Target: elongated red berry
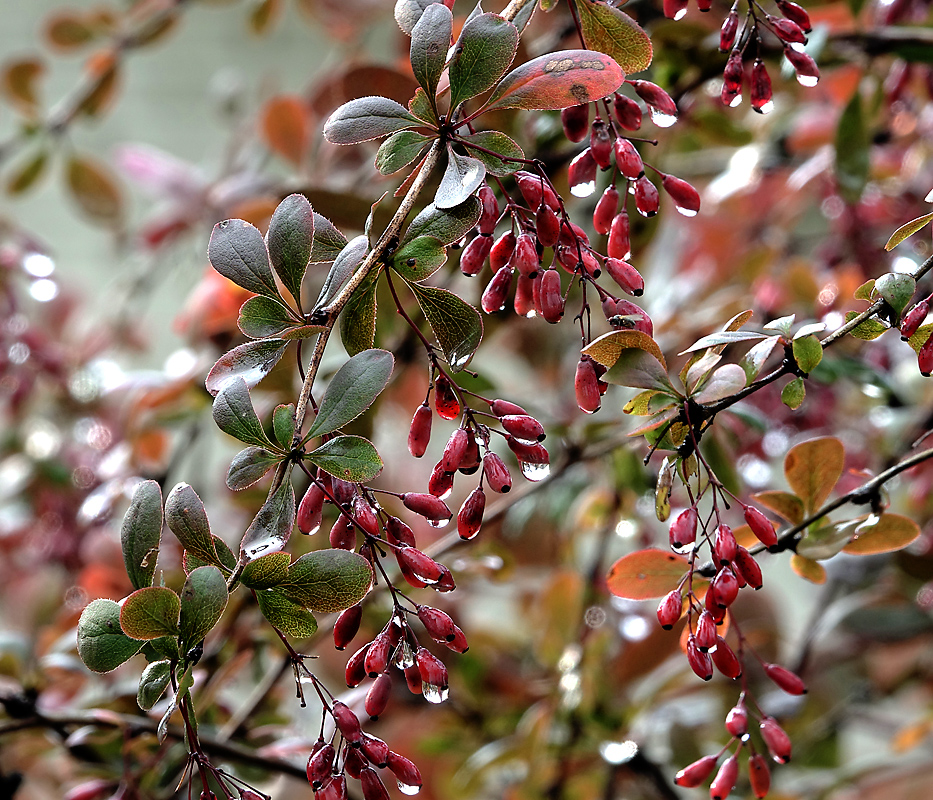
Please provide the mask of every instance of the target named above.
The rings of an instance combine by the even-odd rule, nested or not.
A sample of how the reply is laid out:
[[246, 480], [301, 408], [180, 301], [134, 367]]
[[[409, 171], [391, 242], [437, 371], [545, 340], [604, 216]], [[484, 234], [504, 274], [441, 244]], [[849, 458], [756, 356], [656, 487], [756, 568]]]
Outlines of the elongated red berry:
[[321, 487], [316, 483], [312, 483], [300, 501], [296, 514], [296, 522], [300, 531], [305, 534], [312, 535], [319, 530], [322, 519], [322, 512], [325, 496]]
[[921, 346], [918, 352], [918, 367], [921, 374], [925, 377], [929, 377], [933, 371], [933, 335]]
[[481, 462], [479, 449], [473, 429], [468, 429], [467, 434], [467, 446], [462, 457], [458, 468], [461, 473], [469, 475], [475, 473], [478, 469]]
[[499, 205], [494, 192], [487, 183], [483, 183], [478, 193], [478, 197], [482, 204], [482, 212], [477, 225], [480, 234], [490, 235], [494, 232], [500, 213]]
[[474, 276], [481, 272], [493, 245], [493, 241], [491, 235], [480, 235], [471, 240], [468, 245], [464, 248], [460, 258], [460, 268], [462, 273], [467, 276]]
[[698, 617], [696, 631], [696, 646], [703, 652], [707, 652], [715, 646], [717, 634], [716, 624], [712, 616], [707, 611], [703, 611]]
[[709, 654], [700, 650], [697, 645], [695, 636], [691, 634], [688, 639], [686, 650], [688, 663], [696, 675], [705, 681], [709, 681], [713, 675], [713, 662]]
[[721, 99], [724, 104], [730, 107], [737, 107], [742, 102], [742, 86], [744, 78], [744, 67], [741, 51], [736, 47], [731, 53], [725, 68], [721, 93]]
[[468, 433], [466, 428], [458, 428], [451, 435], [444, 449], [440, 464], [445, 472], [455, 472], [459, 467], [467, 448], [468, 442]]
[[812, 57], [791, 47], [785, 47], [784, 53], [789, 63], [793, 66], [798, 82], [802, 85], [808, 87], [815, 86], [818, 82], [820, 74], [818, 66]]
[[448, 685], [448, 674], [446, 666], [429, 651], [422, 647], [419, 647], [416, 653], [416, 661], [423, 683], [442, 691], [446, 690]]
[[724, 53], [730, 50], [734, 46], [738, 25], [738, 15], [736, 6], [734, 4], [723, 23], [720, 30], [720, 50]]
[[380, 768], [386, 768], [388, 761], [389, 748], [385, 741], [374, 736], [364, 734], [363, 738], [360, 745], [360, 751], [370, 763]]
[[604, 267], [611, 278], [623, 291], [634, 296], [641, 296], [644, 291], [644, 279], [638, 270], [626, 261], [609, 257], [604, 262]]
[[792, 750], [790, 739], [773, 717], [763, 717], [758, 728], [773, 760], [782, 764], [789, 762], [791, 758]]
[[460, 404], [458, 399], [452, 388], [449, 380], [445, 376], [439, 375], [435, 382], [435, 409], [440, 417], [447, 420], [455, 419], [460, 413]]
[[362, 792], [364, 800], [391, 800], [388, 791], [376, 771], [369, 767], [365, 767], [361, 772], [360, 777]]
[[688, 0], [664, 0], [662, 5], [664, 14], [668, 19], [679, 20], [687, 14]]
[[751, 755], [748, 761], [749, 777], [749, 781], [753, 792], [756, 798], [760, 800], [768, 795], [770, 789], [771, 779], [770, 770], [766, 760], [761, 753], [756, 753]]
[[543, 180], [541, 176], [525, 171], [515, 172], [514, 178], [529, 209], [536, 209], [543, 202], [557, 212], [560, 207], [559, 202], [556, 194], [547, 181]]
[[717, 636], [716, 645], [710, 654], [716, 667], [724, 676], [732, 679], [736, 679], [742, 675], [742, 666], [740, 661], [737, 656], [721, 636]]
[[439, 581], [443, 575], [442, 565], [438, 563], [421, 551], [413, 547], [401, 547], [396, 550], [396, 558], [400, 565], [406, 567], [425, 584], [433, 584]]
[[807, 11], [799, 5], [789, 0], [776, 0], [776, 4], [782, 15], [796, 23], [804, 32], [809, 32], [811, 29], [810, 19]]
[[595, 185], [597, 170], [597, 164], [589, 147], [573, 159], [569, 166], [568, 177], [571, 193], [577, 197], [587, 197], [595, 191]]
[[746, 522], [755, 535], [766, 547], [770, 548], [775, 547], [778, 543], [778, 539], [776, 531], [770, 521], [763, 513], [753, 506], [744, 506], [744, 517]]
[[717, 604], [722, 608], [729, 608], [737, 597], [739, 589], [737, 580], [735, 575], [730, 567], [723, 567], [715, 575], [711, 584], [710, 590], [715, 592], [717, 599]]
[[807, 40], [803, 31], [797, 23], [789, 19], [783, 19], [770, 16], [766, 16], [767, 21], [771, 24], [773, 30], [776, 36], [784, 42], [790, 44], [794, 43], [805, 44]]
[[682, 594], [680, 589], [675, 589], [663, 597], [657, 609], [657, 615], [660, 625], [666, 630], [672, 629], [682, 615], [683, 605], [683, 601]]
[[615, 116], [620, 125], [627, 130], [632, 131], [636, 131], [641, 127], [642, 119], [642, 111], [637, 102], [624, 95], [616, 94], [613, 101], [613, 108]]
[[561, 110], [561, 119], [565, 135], [571, 142], [581, 142], [586, 136], [587, 130], [589, 126], [589, 103], [578, 105], [570, 106]]
[[399, 496], [406, 508], [426, 519], [434, 521], [441, 520], [449, 520], [453, 514], [444, 502], [431, 494], [407, 492]]
[[564, 306], [559, 273], [552, 268], [543, 272], [542, 276], [541, 293], [542, 315], [547, 322], [554, 324], [560, 321], [564, 312]]
[[657, 214], [659, 207], [659, 195], [657, 187], [644, 175], [634, 182], [634, 191], [636, 207], [641, 215], [647, 217], [652, 217]]
[[408, 759], [391, 750], [388, 755], [388, 767], [393, 773], [398, 781], [402, 786], [414, 788], [422, 786], [422, 777], [416, 765]]
[[720, 565], [727, 564], [731, 564], [735, 559], [737, 551], [737, 543], [732, 529], [728, 525], [722, 524], [718, 526], [714, 544], [714, 551], [716, 558]]
[[535, 218], [536, 232], [538, 239], [543, 246], [548, 247], [552, 247], [557, 243], [560, 230], [560, 221], [555, 211], [545, 204], [538, 205]]
[[514, 274], [512, 268], [508, 266], [504, 266], [497, 270], [483, 292], [481, 300], [481, 306], [484, 312], [491, 314], [501, 311], [505, 306]]
[[375, 511], [366, 498], [362, 495], [356, 495], [352, 501], [351, 514], [352, 518], [356, 525], [367, 533], [372, 536], [377, 536], [381, 528]]
[[594, 361], [589, 356], [583, 356], [578, 362], [576, 369], [574, 381], [575, 396], [578, 407], [586, 413], [591, 414], [599, 410], [601, 402]]
[[743, 547], [738, 546], [736, 551], [735, 562], [734, 566], [741, 574], [749, 586], [756, 590], [760, 589], [763, 584], [762, 574], [761, 569], [754, 557]]
[[515, 455], [518, 460], [530, 464], [540, 465], [549, 463], [549, 455], [547, 449], [542, 445], [538, 443], [527, 443], [517, 439], [510, 435], [506, 435], [506, 442], [509, 448]]
[[607, 247], [607, 256], [625, 261], [631, 257], [630, 232], [630, 223], [628, 214], [626, 210], [622, 209], [614, 218], [611, 225]]
[[662, 175], [662, 187], [673, 200], [678, 211], [685, 216], [695, 216], [700, 208], [700, 196], [696, 189], [689, 183], [672, 175]]
[[620, 137], [614, 141], [614, 150], [616, 161], [616, 165], [623, 176], [631, 180], [636, 180], [644, 174], [644, 167], [642, 159], [634, 144], [628, 139]]
[[398, 545], [402, 545], [414, 547], [416, 543], [414, 534], [410, 527], [399, 519], [395, 517], [389, 517], [386, 524], [386, 529], [387, 537], [390, 543]]
[[483, 489], [477, 486], [464, 501], [458, 513], [457, 520], [458, 533], [461, 539], [468, 540], [476, 536], [481, 526], [485, 509], [486, 497]]
[[669, 127], [677, 121], [678, 111], [676, 105], [668, 93], [655, 84], [644, 80], [636, 80], [630, 82], [637, 94], [647, 103], [654, 124], [660, 127]]
[[738, 761], [737, 756], [733, 754], [723, 762], [710, 786], [710, 796], [711, 800], [725, 800], [729, 795], [735, 786], [738, 775]]
[[686, 788], [694, 788], [702, 784], [715, 768], [718, 761], [718, 755], [708, 755], [694, 762], [680, 770], [674, 777], [674, 783], [679, 786]]
[[757, 112], [763, 114], [769, 113], [773, 108], [771, 81], [763, 61], [757, 59], [753, 65], [750, 82], [750, 102], [753, 109]]
[[342, 773], [337, 775], [331, 775], [327, 783], [319, 790], [315, 794], [315, 800], [348, 800], [348, 795], [346, 779]]
[[348, 687], [353, 688], [359, 685], [366, 678], [365, 660], [370, 644], [366, 643], [348, 659], [345, 671], [345, 679]]
[[326, 743], [312, 753], [307, 764], [306, 771], [309, 784], [316, 790], [322, 787], [330, 775], [336, 754], [335, 749], [331, 744]]
[[408, 447], [410, 454], [418, 459], [424, 455], [430, 440], [433, 416], [430, 408], [426, 402], [417, 408], [411, 423], [408, 439]]
[[362, 606], [358, 603], [343, 611], [338, 617], [334, 625], [333, 635], [336, 649], [343, 650], [352, 640], [358, 632], [362, 616]]
[[669, 540], [672, 548], [679, 550], [693, 544], [696, 540], [696, 536], [698, 524], [698, 513], [696, 507], [691, 506], [679, 514], [670, 525], [669, 532]]
[[364, 664], [368, 677], [375, 678], [386, 670], [393, 648], [391, 629], [386, 628], [377, 635], [372, 641], [365, 657]]
[[443, 460], [435, 464], [428, 482], [428, 493], [441, 500], [446, 499], [450, 494], [453, 488], [455, 472], [445, 471]]
[[606, 169], [610, 166], [613, 147], [613, 141], [608, 127], [604, 121], [597, 119], [592, 125], [590, 141], [590, 150], [593, 158], [598, 166], [602, 169]]
[[499, 456], [489, 451], [483, 458], [483, 466], [484, 476], [491, 489], [498, 493], [506, 493], [510, 491], [512, 484], [511, 477], [508, 468]]
[[509, 401], [501, 399], [494, 399], [490, 404], [490, 410], [496, 417], [501, 417], [509, 415], [523, 415], [527, 414], [526, 410], [522, 407]]
[[390, 695], [391, 695], [392, 683], [391, 675], [387, 672], [383, 672], [376, 679], [368, 691], [364, 701], [364, 707], [367, 714], [374, 720], [381, 716], [387, 706]]
[[362, 732], [359, 720], [355, 713], [346, 705], [340, 701], [334, 701], [332, 705], [331, 710], [336, 725], [345, 739], [353, 746], [358, 746], [362, 738]]
[[728, 712], [725, 722], [725, 726], [728, 732], [733, 736], [738, 738], [744, 736], [748, 731], [748, 715], [747, 710], [744, 704], [740, 702]]
[[347, 515], [342, 513], [335, 522], [332, 527], [329, 536], [329, 540], [332, 547], [336, 549], [353, 550], [356, 545], [357, 537], [357, 532], [351, 520]]
[[456, 626], [452, 618], [442, 610], [420, 604], [417, 608], [417, 615], [431, 638], [443, 643], [454, 640]]
[[904, 316], [901, 322], [900, 327], [901, 338], [905, 341], [914, 335], [925, 320], [929, 312], [930, 308], [929, 298], [925, 298], [914, 305]]
[[523, 415], [507, 415], [500, 417], [500, 422], [506, 431], [516, 437], [525, 441], [543, 441], [546, 437], [544, 429], [540, 422], [531, 416], [522, 414]]
[[420, 673], [416, 664], [412, 666], [405, 668], [404, 673], [407, 687], [412, 694], [422, 694], [422, 683]]
[[517, 238], [513, 232], [510, 230], [502, 234], [494, 243], [490, 251], [490, 266], [494, 273], [498, 271], [508, 263], [515, 249]]
[[601, 234], [605, 234], [609, 233], [613, 219], [618, 211], [619, 199], [619, 193], [614, 185], [610, 185], [601, 196], [595, 208], [593, 215], [593, 225], [595, 230]]
[[[360, 749], [354, 748], [347, 744], [344, 747], [342, 752], [344, 773], [357, 780], [358, 780], [363, 769], [368, 766], [367, 759], [360, 751]], [[363, 740], [365, 742], [365, 733]]]
[[530, 233], [522, 233], [517, 238], [516, 245], [509, 263], [509, 266], [517, 270], [520, 274], [533, 279], [539, 268], [539, 260], [534, 238]]
[[793, 695], [801, 695], [807, 692], [806, 686], [802, 679], [795, 673], [780, 665], [767, 662], [764, 666], [765, 674], [780, 688], [786, 692]]

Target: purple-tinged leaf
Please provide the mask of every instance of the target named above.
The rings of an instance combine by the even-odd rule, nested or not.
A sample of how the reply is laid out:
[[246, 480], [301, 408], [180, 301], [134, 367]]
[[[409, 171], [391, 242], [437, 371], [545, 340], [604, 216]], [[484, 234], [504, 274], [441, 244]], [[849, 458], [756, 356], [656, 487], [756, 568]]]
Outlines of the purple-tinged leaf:
[[451, 40], [453, 19], [452, 12], [444, 4], [434, 2], [425, 8], [420, 18], [411, 31], [411, 44], [410, 59], [415, 78], [424, 89], [429, 100], [435, 96], [439, 80], [445, 64]]
[[[521, 163], [503, 159], [524, 159], [524, 153], [518, 144], [508, 136], [498, 131], [482, 131], [474, 134], [462, 136], [462, 141], [471, 155], [481, 161], [485, 165], [487, 172], [498, 177], [502, 177], [512, 174], [521, 167]], [[487, 151], [491, 151], [498, 155], [493, 155]]]
[[272, 216], [266, 238], [268, 250], [272, 265], [285, 287], [296, 300], [300, 300], [301, 283], [310, 259], [314, 232], [314, 215], [308, 199], [300, 194], [292, 194], [284, 199], [278, 206]]
[[266, 447], [274, 447], [267, 437], [252, 405], [248, 388], [242, 377], [237, 376], [225, 382], [216, 395], [213, 406], [213, 417], [215, 422], [222, 431], [245, 443]]
[[422, 125], [421, 121], [415, 117], [404, 107], [395, 101], [385, 97], [375, 96], [368, 96], [353, 100], [341, 106], [333, 112], [325, 124], [324, 129], [325, 138], [333, 144], [351, 145], [382, 137], [403, 129]]
[[205, 382], [206, 387], [211, 396], [216, 396], [227, 383], [235, 379], [241, 379], [247, 387], [255, 386], [273, 369], [285, 352], [288, 342], [280, 338], [271, 338], [248, 342], [229, 351], [216, 362], [209, 372]]
[[278, 298], [279, 294], [270, 266], [266, 245], [261, 233], [251, 224], [239, 219], [230, 219], [215, 224], [209, 243], [208, 256], [211, 264], [216, 271], [243, 288], [254, 293]]
[[451, 94], [450, 107], [454, 110], [464, 101], [482, 94], [494, 86], [504, 74], [514, 59], [519, 37], [518, 31], [512, 23], [493, 13], [485, 13], [471, 19], [465, 24], [455, 47], [449, 66]]

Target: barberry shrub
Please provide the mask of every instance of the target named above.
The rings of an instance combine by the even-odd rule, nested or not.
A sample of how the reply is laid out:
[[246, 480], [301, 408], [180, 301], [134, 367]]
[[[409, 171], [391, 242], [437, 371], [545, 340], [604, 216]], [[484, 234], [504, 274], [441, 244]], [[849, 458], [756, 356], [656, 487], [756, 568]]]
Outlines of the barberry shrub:
[[[451, 797], [671, 797], [699, 786], [711, 796], [836, 796], [833, 792], [922, 791], [929, 779], [898, 764], [932, 729], [922, 685], [930, 626], [928, 383], [933, 366], [927, 226], [930, 73], [919, 4], [732, 4], [671, 0], [627, 12], [601, 0], [516, 0], [501, 8], [401, 0], [371, 21], [400, 29], [400, 66], [349, 65], [313, 84], [306, 94], [264, 97], [253, 134], [237, 128], [227, 172], [211, 184], [168, 156], [139, 148], [121, 152], [122, 170], [161, 195], [168, 209], [131, 226], [118, 177], [64, 135], [117, 103], [127, 59], [183, 25], [187, 4], [139, 1], [119, 8], [55, 11], [43, 31], [53, 51], [92, 50], [75, 89], [56, 105], [43, 106], [43, 57], [16, 57], [3, 66], [1, 93], [20, 118], [0, 152], [9, 197], [28, 192], [56, 160], [77, 207], [154, 265], [175, 258], [183, 241], [205, 246], [210, 269], [180, 318], [191, 344], [161, 376], [119, 380], [101, 348], [130, 329], [125, 317], [88, 336], [52, 278], [55, 263], [38, 237], [12, 222], [2, 230], [5, 442], [3, 539], [10, 558], [3, 602], [49, 607], [49, 585], [65, 597], [51, 622], [30, 610], [33, 638], [8, 637], [0, 737], [14, 742], [0, 775], [6, 795], [43, 796], [40, 758], [57, 763], [55, 797], [386, 798], [396, 793]], [[362, 29], [369, 13], [306, 2], [301, 7], [339, 32]], [[255, 33], [271, 32], [284, 4], [263, 0], [248, 12]], [[876, 717], [877, 754], [865, 760], [851, 741]], [[226, 463], [197, 449], [199, 436], [216, 441]], [[279, 168], [258, 179], [256, 152]]]

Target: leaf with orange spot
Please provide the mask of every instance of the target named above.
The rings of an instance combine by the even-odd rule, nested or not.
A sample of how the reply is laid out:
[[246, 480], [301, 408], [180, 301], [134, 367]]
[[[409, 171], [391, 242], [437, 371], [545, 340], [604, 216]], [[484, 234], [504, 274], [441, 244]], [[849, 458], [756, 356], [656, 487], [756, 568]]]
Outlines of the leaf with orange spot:
[[261, 129], [263, 140], [270, 149], [297, 167], [303, 159], [308, 143], [309, 135], [308, 114], [305, 105], [299, 97], [292, 95], [282, 95], [271, 98], [265, 105], [262, 112]]
[[607, 580], [608, 588], [614, 595], [628, 599], [639, 600], [661, 597], [676, 588], [689, 568], [689, 563], [683, 557], [657, 549], [649, 548], [632, 553], [620, 559], [611, 567]]
[[113, 49], [105, 49], [92, 54], [86, 65], [86, 71], [92, 80], [93, 84], [77, 109], [86, 116], [95, 117], [105, 110], [111, 105], [119, 87], [120, 72], [117, 54]]

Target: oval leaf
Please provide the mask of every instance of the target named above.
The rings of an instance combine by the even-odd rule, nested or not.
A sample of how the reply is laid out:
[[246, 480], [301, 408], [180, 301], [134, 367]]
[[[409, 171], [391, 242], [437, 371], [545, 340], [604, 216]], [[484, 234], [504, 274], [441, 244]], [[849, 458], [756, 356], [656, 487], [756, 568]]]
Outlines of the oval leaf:
[[435, 196], [434, 203], [439, 209], [448, 209], [463, 203], [478, 189], [485, 179], [486, 170], [483, 162], [468, 156], [462, 156], [455, 152], [452, 147], [447, 146], [448, 163]]
[[487, 110], [501, 108], [517, 108], [529, 110], [556, 110], [597, 100], [610, 94], [617, 90], [625, 78], [624, 72], [612, 58], [602, 53], [586, 50], [565, 50], [535, 58], [512, 71], [498, 84], [491, 98]]
[[469, 150], [471, 154], [485, 165], [487, 172], [498, 177], [503, 177], [513, 173], [522, 166], [520, 162], [504, 160], [505, 159], [524, 159], [524, 153], [517, 143], [505, 134], [497, 131], [482, 131], [474, 134], [463, 136], [461, 142]]
[[214, 421], [224, 432], [245, 443], [266, 447], [274, 447], [267, 437], [252, 405], [247, 385], [241, 376], [236, 375], [225, 380], [216, 395], [212, 409]]
[[316, 632], [318, 626], [315, 617], [306, 609], [291, 600], [280, 591], [276, 589], [270, 589], [257, 592], [256, 597], [262, 614], [273, 626], [286, 635], [297, 639], [308, 638]]
[[265, 243], [259, 230], [246, 221], [238, 219], [230, 219], [218, 223], [214, 226], [209, 243], [208, 256], [210, 263], [217, 272], [248, 291], [271, 297], [279, 297], [272, 272]]
[[354, 356], [372, 348], [375, 341], [377, 306], [377, 298], [378, 274], [374, 275], [370, 273], [358, 289], [354, 292], [340, 316], [340, 336], [348, 355]]
[[194, 570], [188, 575], [181, 594], [179, 627], [180, 635], [185, 647], [189, 648], [201, 642], [223, 614], [228, 598], [226, 582], [220, 570], [213, 566], [204, 566]]
[[793, 354], [798, 366], [803, 373], [808, 374], [817, 366], [822, 359], [822, 346], [816, 336], [812, 335], [807, 335], [800, 338], [794, 338], [792, 345]]
[[916, 281], [913, 276], [902, 273], [887, 273], [876, 280], [874, 288], [876, 293], [882, 297], [891, 307], [898, 316], [902, 314], [916, 291]]
[[447, 260], [447, 249], [437, 238], [430, 236], [420, 236], [396, 250], [393, 256], [392, 265], [397, 272], [409, 281], [419, 281], [428, 277], [438, 270]]
[[920, 536], [920, 528], [913, 520], [898, 514], [885, 513], [880, 516], [871, 515], [855, 528], [854, 537], [842, 550], [847, 553], [859, 555], [872, 555], [900, 550], [915, 541]]
[[777, 490], [770, 490], [757, 493], [753, 496], [757, 503], [775, 512], [793, 525], [801, 523], [805, 517], [805, 510], [803, 502], [797, 495]]
[[458, 241], [477, 224], [482, 212], [482, 204], [474, 194], [463, 203], [448, 209], [440, 209], [432, 203], [425, 207], [410, 224], [401, 243], [403, 245], [419, 236], [434, 236], [446, 245]]
[[738, 364], [726, 364], [715, 370], [710, 379], [699, 393], [694, 396], [695, 401], [701, 403], [713, 402], [731, 396], [745, 387], [746, 383], [746, 376], [744, 370]]
[[790, 563], [791, 568], [797, 575], [814, 584], [821, 585], [825, 583], [827, 576], [825, 568], [817, 561], [801, 556], [795, 553], [791, 556]]
[[268, 251], [272, 266], [286, 288], [300, 304], [301, 283], [310, 260], [315, 231], [314, 214], [310, 203], [305, 196], [297, 193], [288, 196], [278, 205], [271, 219], [266, 237]]
[[725, 345], [738, 342], [761, 339], [766, 338], [764, 334], [748, 331], [730, 331], [719, 331], [701, 338], [690, 347], [679, 354], [682, 355], [720, 345]]
[[290, 480], [290, 466], [279, 487], [271, 497], [266, 500], [244, 534], [240, 544], [240, 552], [242, 557], [249, 561], [255, 560], [261, 556], [280, 551], [284, 548], [291, 534], [295, 517], [295, 495]]
[[330, 433], [342, 427], [367, 410], [386, 386], [394, 366], [394, 356], [385, 350], [371, 349], [355, 355], [342, 365], [332, 379], [320, 403], [319, 410], [309, 430], [309, 435], [320, 435]]
[[140, 708], [146, 711], [150, 710], [162, 696], [170, 682], [171, 674], [171, 662], [167, 660], [161, 660], [149, 664], [143, 672], [140, 678], [137, 695], [137, 701]]
[[372, 582], [373, 572], [368, 560], [355, 553], [336, 549], [328, 549], [305, 554], [290, 565], [287, 580], [278, 587], [288, 598], [303, 607], [317, 612], [330, 613], [344, 610], [358, 603], [367, 593]]
[[383, 462], [372, 443], [360, 436], [339, 436], [330, 440], [305, 456], [305, 459], [326, 472], [345, 481], [359, 483], [372, 480], [383, 470]]
[[462, 102], [486, 92], [498, 82], [513, 61], [518, 44], [519, 34], [515, 26], [497, 14], [483, 13], [469, 19], [463, 28], [448, 66], [451, 94], [450, 107], [453, 112]]
[[416, 284], [410, 285], [452, 371], [458, 372], [464, 368], [479, 345], [483, 334], [482, 320], [478, 312], [454, 293], [444, 289]]
[[285, 352], [288, 342], [279, 338], [271, 338], [248, 342], [232, 349], [215, 362], [206, 379], [205, 384], [209, 394], [216, 396], [230, 382], [235, 380], [242, 381], [246, 387], [255, 386], [274, 368]]
[[889, 251], [899, 244], [907, 238], [920, 230], [933, 220], [933, 212], [929, 213], [910, 221], [899, 228], [892, 234], [885, 246], [885, 250]]
[[780, 341], [781, 336], [772, 336], [754, 345], [741, 359], [740, 364], [745, 372], [746, 376], [746, 385], [750, 383], [756, 379], [760, 373], [765, 363], [772, 353]]
[[394, 15], [397, 23], [402, 30], [411, 37], [413, 33], [414, 28], [420, 19], [425, 9], [436, 0], [397, 0], [394, 10]]
[[278, 405], [273, 412], [273, 430], [276, 441], [281, 445], [283, 449], [288, 450], [292, 449], [295, 430], [295, 403]]
[[267, 100], [261, 112], [260, 128], [263, 140], [270, 149], [296, 167], [301, 164], [310, 138], [308, 112], [300, 97], [289, 95], [283, 95]]
[[273, 336], [298, 324], [291, 314], [288, 307], [278, 300], [267, 296], [254, 296], [245, 301], [239, 310], [238, 327], [248, 337], [255, 339]]
[[805, 398], [806, 390], [804, 379], [800, 376], [788, 382], [782, 389], [781, 394], [781, 401], [790, 408], [795, 410], [801, 406]]
[[243, 584], [252, 589], [268, 589], [281, 583], [286, 579], [291, 559], [289, 553], [270, 553], [252, 561], [244, 568], [241, 577]]
[[604, 366], [611, 367], [625, 349], [634, 348], [643, 350], [655, 358], [666, 372], [667, 366], [662, 352], [654, 339], [640, 331], [625, 330], [612, 332], [602, 335], [592, 342], [582, 351]]
[[195, 555], [203, 561], [210, 564], [218, 564], [218, 558], [206, 513], [202, 501], [192, 487], [186, 483], [179, 483], [170, 491], [165, 504], [165, 519], [170, 529], [182, 545], [185, 550]]
[[618, 560], [611, 568], [607, 580], [608, 588], [614, 595], [628, 599], [641, 600], [662, 597], [677, 587], [689, 567], [689, 563], [683, 557], [657, 549], [644, 549], [630, 554]]
[[574, 3], [578, 11], [584, 42], [587, 48], [604, 53], [613, 58], [626, 73], [633, 74], [647, 69], [652, 60], [653, 50], [650, 38], [640, 26], [628, 15], [617, 8], [606, 3], [589, 0], [578, 0]]
[[321, 309], [328, 304], [339, 294], [340, 290], [367, 255], [369, 248], [369, 241], [367, 236], [361, 235], [346, 244], [336, 257], [319, 294], [313, 310]]
[[240, 451], [233, 459], [227, 472], [226, 481], [227, 487], [234, 491], [240, 491], [256, 483], [274, 466], [282, 460], [283, 456], [261, 447], [251, 446]]
[[163, 522], [161, 489], [157, 481], [149, 480], [141, 483], [136, 487], [129, 507], [123, 519], [121, 527], [121, 547], [128, 576], [134, 588], [139, 589], [151, 586], [155, 574]]
[[134, 639], [147, 640], [177, 635], [180, 609], [180, 600], [176, 593], [166, 587], [148, 587], [135, 591], [123, 601], [120, 614], [120, 623], [124, 633]]
[[784, 463], [785, 476], [792, 491], [802, 500], [808, 515], [817, 511], [831, 493], [842, 473], [845, 457], [844, 448], [840, 440], [834, 437], [821, 437], [795, 445], [786, 455]]
[[122, 664], [142, 649], [144, 642], [132, 639], [125, 635], [120, 626], [120, 605], [110, 599], [98, 599], [91, 602], [82, 613], [77, 626], [77, 647], [79, 656], [85, 665], [94, 672], [109, 672]]
[[451, 40], [453, 19], [452, 12], [442, 3], [433, 3], [425, 8], [420, 18], [411, 31], [411, 40], [410, 58], [414, 76], [430, 98], [435, 96], [438, 83], [445, 64]]
[[393, 134], [382, 143], [375, 157], [375, 167], [382, 175], [389, 175], [409, 165], [421, 155], [426, 145], [434, 138], [411, 130], [403, 130]]
[[352, 100], [336, 109], [326, 122], [324, 128], [325, 138], [333, 144], [350, 145], [382, 137], [403, 129], [422, 125], [421, 121], [408, 112], [406, 108], [395, 101], [382, 96], [368, 96]]
[[86, 156], [74, 155], [68, 159], [65, 172], [67, 188], [81, 210], [89, 219], [106, 224], [118, 224], [122, 216], [123, 201], [117, 180], [105, 165]]
[[314, 233], [310, 258], [311, 263], [333, 262], [349, 241], [343, 235], [329, 220], [316, 212], [313, 212]]

